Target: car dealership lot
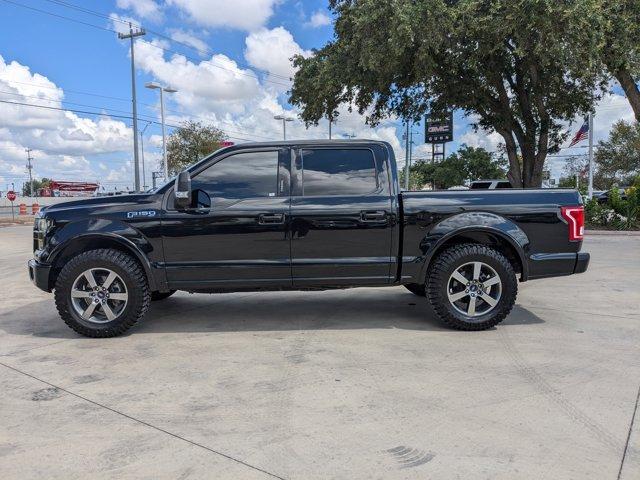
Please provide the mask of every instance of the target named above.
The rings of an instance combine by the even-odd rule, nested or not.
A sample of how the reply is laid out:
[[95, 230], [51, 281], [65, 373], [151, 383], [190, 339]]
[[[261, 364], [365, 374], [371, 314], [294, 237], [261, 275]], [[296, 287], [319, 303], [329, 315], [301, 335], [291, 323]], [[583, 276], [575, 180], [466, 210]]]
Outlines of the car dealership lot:
[[640, 381], [640, 236], [588, 236], [584, 249], [593, 255], [587, 274], [523, 283], [514, 312], [498, 328], [483, 332], [458, 332], [445, 329], [427, 308], [426, 301], [400, 288], [313, 292], [244, 293], [217, 295], [180, 294], [153, 305], [145, 320], [125, 337], [96, 340], [78, 336], [59, 320], [52, 297], [30, 285], [25, 264], [31, 253], [30, 227], [0, 228], [0, 470], [3, 478], [284, 478], [288, 479], [341, 478], [483, 478], [616, 479], [629, 436], [621, 479], [640, 479], [640, 418], [630, 427]]

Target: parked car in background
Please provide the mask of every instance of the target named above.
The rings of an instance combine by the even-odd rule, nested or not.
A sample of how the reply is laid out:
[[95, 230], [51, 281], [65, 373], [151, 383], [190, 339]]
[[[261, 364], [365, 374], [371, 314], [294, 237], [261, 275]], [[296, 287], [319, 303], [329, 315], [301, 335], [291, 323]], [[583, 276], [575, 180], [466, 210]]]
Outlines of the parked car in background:
[[[603, 192], [599, 194], [594, 193], [594, 198], [596, 198], [599, 204], [608, 204], [610, 196], [612, 190], [608, 190]], [[620, 195], [620, 199], [625, 200], [627, 199], [626, 190], [630, 187], [616, 187]]]
[[508, 180], [504, 179], [495, 179], [493, 180], [480, 180], [472, 181], [469, 188], [473, 190], [478, 189], [490, 189], [488, 190], [500, 189], [513, 188], [511, 184]]

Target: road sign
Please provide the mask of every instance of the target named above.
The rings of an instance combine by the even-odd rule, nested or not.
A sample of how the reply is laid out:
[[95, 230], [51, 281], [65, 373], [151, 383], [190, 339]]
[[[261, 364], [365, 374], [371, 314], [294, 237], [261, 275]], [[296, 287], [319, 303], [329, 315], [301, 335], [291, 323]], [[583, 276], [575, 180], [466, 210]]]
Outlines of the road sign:
[[443, 117], [441, 116], [435, 117], [427, 116], [425, 120], [425, 143], [445, 143], [453, 140], [453, 115], [451, 111]]
[[7, 199], [11, 202], [15, 201], [16, 197], [16, 193], [13, 191], [8, 191], [7, 194]]

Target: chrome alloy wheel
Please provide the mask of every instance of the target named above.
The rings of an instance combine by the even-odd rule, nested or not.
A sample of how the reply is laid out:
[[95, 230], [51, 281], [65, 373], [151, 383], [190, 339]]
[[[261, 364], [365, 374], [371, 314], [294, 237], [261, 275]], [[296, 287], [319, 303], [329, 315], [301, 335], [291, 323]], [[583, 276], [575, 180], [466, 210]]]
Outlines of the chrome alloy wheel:
[[448, 300], [457, 312], [469, 317], [477, 317], [488, 313], [495, 308], [502, 294], [502, 283], [498, 274], [492, 267], [482, 262], [475, 261], [464, 264], [456, 269], [450, 277], [448, 282], [447, 289]]
[[94, 323], [106, 323], [114, 320], [122, 314], [126, 307], [128, 300], [128, 294], [125, 283], [119, 275], [107, 268], [93, 268], [85, 271], [77, 277], [73, 284], [70, 295], [73, 308], [82, 319]]

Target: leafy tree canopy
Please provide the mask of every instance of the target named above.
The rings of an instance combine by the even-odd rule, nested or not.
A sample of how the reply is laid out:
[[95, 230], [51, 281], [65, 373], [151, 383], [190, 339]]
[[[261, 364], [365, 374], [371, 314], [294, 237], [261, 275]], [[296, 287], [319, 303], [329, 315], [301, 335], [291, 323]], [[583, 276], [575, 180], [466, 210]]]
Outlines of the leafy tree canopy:
[[464, 185], [471, 181], [483, 179], [498, 179], [505, 178], [506, 173], [505, 169], [506, 161], [502, 158], [498, 158], [484, 149], [471, 147], [464, 145], [460, 150], [450, 155], [443, 161], [436, 163], [428, 161], [420, 161], [412, 165], [410, 173], [410, 188], [419, 189], [428, 184], [434, 185], [436, 189], [446, 189], [451, 187]]
[[597, 169], [594, 182], [599, 188], [608, 189], [614, 185], [627, 186], [633, 182], [633, 178], [640, 174], [640, 122], [630, 123], [620, 121], [614, 124], [609, 137], [606, 141], [600, 141], [595, 153], [595, 161]]
[[331, 0], [330, 5], [336, 17], [335, 39], [308, 58], [294, 56], [294, 66], [298, 67], [290, 97], [291, 103], [302, 107], [302, 118], [309, 124], [317, 124], [322, 117], [337, 117], [337, 106], [345, 102], [367, 116], [372, 125], [388, 115], [416, 120], [429, 111], [439, 115], [449, 108], [460, 109], [475, 121], [474, 127], [497, 131], [503, 138], [509, 162], [509, 178], [514, 186], [540, 186], [542, 179], [542, 170], [547, 154], [556, 152], [566, 137], [560, 123], [590, 111], [603, 85], [601, 62], [595, 61], [591, 52], [601, 46], [601, 36], [591, 34], [600, 25], [601, 17], [592, 12], [601, 10], [602, 0], [576, 0], [559, 2], [555, 0], [462, 0]]
[[205, 156], [220, 148], [221, 144], [226, 138], [224, 132], [212, 126], [206, 126], [199, 122], [188, 121], [178, 128], [168, 137], [167, 144], [167, 158], [169, 175], [173, 176], [199, 160]]
[[627, 97], [636, 117], [636, 121], [640, 122], [640, 90], [638, 86], [640, 75], [640, 0], [602, 0], [603, 8], [599, 9], [601, 26], [598, 30], [601, 36], [599, 40], [601, 48], [596, 51], [608, 72], [620, 83]]

